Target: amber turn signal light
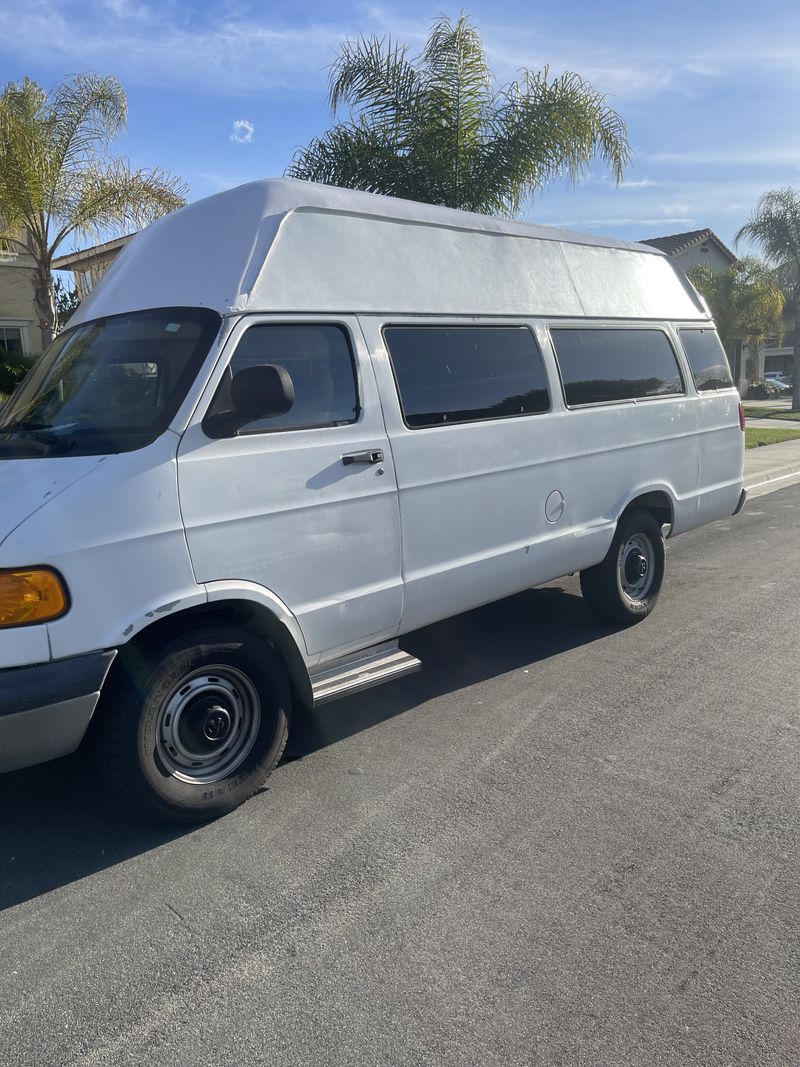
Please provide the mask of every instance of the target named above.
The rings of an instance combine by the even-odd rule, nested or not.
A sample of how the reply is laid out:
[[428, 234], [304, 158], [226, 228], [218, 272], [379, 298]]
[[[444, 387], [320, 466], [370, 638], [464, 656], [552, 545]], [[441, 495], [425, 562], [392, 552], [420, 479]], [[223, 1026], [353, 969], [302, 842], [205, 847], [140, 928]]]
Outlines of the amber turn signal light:
[[66, 613], [69, 603], [66, 587], [58, 574], [49, 568], [38, 567], [26, 569], [0, 569], [0, 628], [30, 625], [56, 619]]

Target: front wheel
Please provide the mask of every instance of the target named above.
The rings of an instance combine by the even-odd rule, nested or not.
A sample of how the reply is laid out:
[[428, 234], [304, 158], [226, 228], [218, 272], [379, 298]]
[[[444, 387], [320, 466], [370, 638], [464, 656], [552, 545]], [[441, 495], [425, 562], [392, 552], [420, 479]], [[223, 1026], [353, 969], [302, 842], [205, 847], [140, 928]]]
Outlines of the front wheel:
[[272, 649], [252, 633], [228, 624], [207, 623], [196, 625], [156, 646], [130, 648], [124, 655], [104, 693], [95, 749], [101, 773], [112, 790], [148, 813], [173, 822], [204, 822], [229, 812], [253, 795], [278, 761], [286, 744], [292, 697], [284, 669]]
[[636, 509], [623, 516], [619, 523], [609, 551], [601, 563], [581, 573], [580, 578], [582, 593], [590, 610], [600, 619], [628, 625], [640, 621], [653, 610], [661, 590], [665, 571], [665, 547], [661, 526], [651, 513]]

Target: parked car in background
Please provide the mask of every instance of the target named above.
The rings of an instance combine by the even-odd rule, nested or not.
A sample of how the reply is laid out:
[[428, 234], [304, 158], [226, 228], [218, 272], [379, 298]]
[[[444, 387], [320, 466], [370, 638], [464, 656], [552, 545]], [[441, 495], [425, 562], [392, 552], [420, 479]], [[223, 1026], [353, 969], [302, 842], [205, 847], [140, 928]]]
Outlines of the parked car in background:
[[790, 391], [792, 388], [792, 382], [787, 376], [780, 372], [766, 372], [764, 375], [764, 379], [774, 385], [782, 391]]

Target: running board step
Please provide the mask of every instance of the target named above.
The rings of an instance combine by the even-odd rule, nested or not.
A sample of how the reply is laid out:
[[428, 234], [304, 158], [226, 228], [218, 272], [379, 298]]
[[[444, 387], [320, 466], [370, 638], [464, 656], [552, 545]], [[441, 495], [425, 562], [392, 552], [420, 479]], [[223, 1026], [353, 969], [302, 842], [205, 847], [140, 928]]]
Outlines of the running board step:
[[390, 641], [362, 651], [354, 656], [345, 657], [311, 673], [314, 707], [347, 695], [356, 693], [371, 687], [418, 671], [421, 667], [421, 660], [399, 649], [397, 641]]

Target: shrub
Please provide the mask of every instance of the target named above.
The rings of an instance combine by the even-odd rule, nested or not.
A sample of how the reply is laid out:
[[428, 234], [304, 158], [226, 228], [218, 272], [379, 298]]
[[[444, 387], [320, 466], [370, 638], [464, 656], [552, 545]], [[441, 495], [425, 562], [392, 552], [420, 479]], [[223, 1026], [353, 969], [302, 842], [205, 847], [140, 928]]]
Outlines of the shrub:
[[771, 400], [782, 397], [787, 394], [776, 386], [773, 382], [762, 378], [750, 383], [748, 387], [747, 394], [747, 399], [756, 399]]

